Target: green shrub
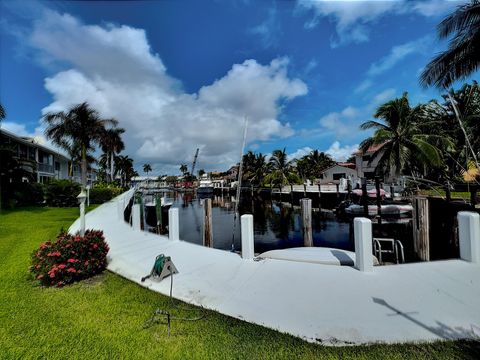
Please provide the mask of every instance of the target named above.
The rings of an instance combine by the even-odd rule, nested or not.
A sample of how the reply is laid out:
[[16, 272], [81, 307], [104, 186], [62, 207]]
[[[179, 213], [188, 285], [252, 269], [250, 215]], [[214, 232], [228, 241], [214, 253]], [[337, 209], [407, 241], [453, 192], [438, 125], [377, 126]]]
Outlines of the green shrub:
[[119, 187], [108, 185], [103, 185], [98, 186], [97, 184], [94, 188], [90, 189], [90, 204], [101, 204], [112, 199], [113, 198], [119, 195], [123, 192], [123, 189]]
[[61, 207], [73, 207], [78, 205], [77, 197], [81, 189], [80, 184], [69, 180], [53, 180], [45, 185], [45, 199], [48, 206]]
[[13, 185], [13, 193], [10, 199], [11, 201], [13, 200], [17, 206], [26, 206], [37, 205], [41, 204], [44, 200], [44, 192], [43, 185], [38, 183], [30, 182], [18, 182]]
[[47, 286], [55, 286], [59, 287], [84, 279], [88, 278], [105, 270], [107, 263], [107, 254], [109, 250], [108, 244], [105, 241], [102, 231], [92, 230], [87, 230], [84, 236], [74, 235], [61, 231], [54, 242], [48, 241], [42, 244], [39, 249], [32, 254], [32, 263], [30, 270], [41, 284]]

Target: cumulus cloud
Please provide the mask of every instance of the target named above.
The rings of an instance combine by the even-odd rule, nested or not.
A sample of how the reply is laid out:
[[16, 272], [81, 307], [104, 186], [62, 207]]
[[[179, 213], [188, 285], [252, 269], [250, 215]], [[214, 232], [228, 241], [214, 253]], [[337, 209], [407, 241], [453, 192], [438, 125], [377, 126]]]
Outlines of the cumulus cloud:
[[291, 136], [294, 132], [290, 125], [279, 121], [278, 116], [284, 103], [307, 93], [307, 86], [301, 80], [290, 78], [287, 73], [288, 59], [284, 58], [273, 59], [269, 64], [261, 64], [254, 60], [247, 60], [240, 64], [234, 64], [229, 72], [221, 78], [191, 94], [184, 92], [178, 80], [171, 77], [161, 59], [151, 48], [144, 30], [130, 27], [109, 24], [104, 26], [88, 25], [69, 15], [63, 15], [48, 10], [42, 18], [36, 22], [29, 41], [31, 45], [40, 50], [43, 62], [64, 64], [66, 68], [45, 80], [45, 87], [53, 97], [54, 101], [43, 109], [43, 113], [67, 109], [71, 105], [86, 101], [99, 111], [102, 116], [116, 118], [125, 129], [126, 152], [139, 161], [149, 162], [157, 168], [166, 171], [177, 168], [179, 163], [191, 161], [196, 148], [200, 147], [199, 168], [209, 169], [226, 167], [238, 161], [245, 116], [249, 118], [248, 141], [252, 142]]
[[331, 144], [331, 146], [324, 152], [330, 155], [337, 161], [344, 161], [349, 158], [352, 154], [358, 150], [358, 144], [341, 146], [340, 141], [336, 141]]
[[413, 13], [428, 17], [433, 16], [441, 16], [452, 10], [452, 8], [460, 3], [459, 1], [439, 0], [429, 0], [420, 2], [416, 2], [403, 0], [390, 0], [378, 1], [352, 0], [348, 1], [342, 0], [297, 0], [298, 7], [314, 13], [314, 17], [308, 20], [305, 24], [305, 28], [312, 28], [316, 26], [322, 18], [326, 18], [335, 24], [337, 38], [332, 38], [331, 43], [332, 48], [351, 43], [360, 43], [369, 41], [370, 37], [370, 27], [383, 16], [390, 14], [400, 14]]
[[295, 159], [299, 159], [306, 155], [310, 154], [314, 149], [310, 147], [307, 146], [307, 147], [300, 148], [298, 149], [294, 152], [290, 154], [288, 154], [287, 159], [290, 161]]

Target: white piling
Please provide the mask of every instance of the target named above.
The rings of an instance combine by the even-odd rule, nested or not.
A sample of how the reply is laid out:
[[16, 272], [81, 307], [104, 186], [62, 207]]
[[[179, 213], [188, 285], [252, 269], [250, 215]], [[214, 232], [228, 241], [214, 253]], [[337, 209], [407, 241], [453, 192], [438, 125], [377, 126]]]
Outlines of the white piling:
[[134, 230], [141, 230], [141, 223], [140, 204], [134, 204], [132, 207], [132, 226]]
[[466, 261], [478, 264], [480, 264], [480, 217], [479, 213], [463, 211], [458, 213], [459, 240], [460, 252], [460, 258]]
[[356, 255], [355, 266], [357, 269], [363, 272], [373, 272], [372, 240], [372, 224], [370, 219], [364, 218], [354, 218], [354, 223], [355, 254]]
[[84, 201], [80, 203], [80, 236], [82, 236], [82, 238], [85, 234], [86, 225], [85, 216], [85, 199]]
[[172, 240], [179, 240], [179, 215], [178, 208], [170, 208], [168, 213], [169, 217], [169, 239]]
[[254, 228], [253, 215], [249, 214], [241, 215], [241, 234], [242, 254], [242, 258], [248, 260], [252, 260], [254, 256]]

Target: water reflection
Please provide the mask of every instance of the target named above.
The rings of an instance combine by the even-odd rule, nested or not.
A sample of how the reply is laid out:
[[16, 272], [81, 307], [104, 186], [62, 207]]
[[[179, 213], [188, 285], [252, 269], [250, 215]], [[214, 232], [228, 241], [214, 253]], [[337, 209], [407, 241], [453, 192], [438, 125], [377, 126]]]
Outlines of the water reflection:
[[[180, 238], [193, 243], [202, 244], [203, 215], [203, 203], [205, 198], [212, 198], [213, 247], [230, 251], [232, 247], [232, 239], [236, 250], [241, 249], [239, 217], [234, 228], [234, 220], [235, 198], [229, 195], [223, 195], [198, 196], [192, 192], [169, 192], [165, 194], [169, 200], [173, 201], [173, 207], [179, 208], [180, 228]], [[299, 207], [294, 207], [288, 203], [247, 196], [240, 201], [239, 208], [240, 215], [247, 214], [253, 214], [254, 218], [255, 244], [255, 252], [262, 252], [270, 250], [304, 246], [303, 242], [301, 216]], [[314, 246], [332, 247], [348, 250], [354, 250], [354, 245], [349, 235], [349, 223], [341, 222], [324, 213], [316, 212], [312, 213], [312, 222], [313, 242]]]

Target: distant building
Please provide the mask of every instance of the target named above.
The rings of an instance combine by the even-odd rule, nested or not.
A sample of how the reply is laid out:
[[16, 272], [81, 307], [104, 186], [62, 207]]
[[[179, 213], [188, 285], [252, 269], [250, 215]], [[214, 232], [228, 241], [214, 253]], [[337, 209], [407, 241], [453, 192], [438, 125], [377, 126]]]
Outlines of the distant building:
[[336, 164], [322, 171], [320, 175], [319, 182], [321, 184], [325, 184], [332, 183], [339, 184], [341, 179], [351, 180], [351, 184], [355, 184], [357, 181], [357, 173], [356, 169], [338, 164]]
[[[9, 146], [13, 149], [15, 158], [19, 161], [20, 165], [26, 172], [31, 174], [30, 178], [40, 183], [45, 183], [52, 179], [69, 179], [69, 159], [64, 155], [43, 145], [36, 143], [34, 139], [27, 137], [22, 137], [14, 134], [4, 129], [0, 129], [0, 144], [3, 146]], [[72, 177], [73, 181], [81, 182], [81, 173], [80, 166], [74, 165]], [[87, 175], [87, 182], [91, 182], [95, 180], [95, 175], [94, 171], [90, 171]], [[27, 182], [29, 179], [25, 179]]]
[[356, 164], [357, 174], [359, 178], [374, 179], [375, 175], [379, 174], [382, 172], [377, 170], [378, 164], [384, 151], [380, 151], [374, 158], [372, 158], [373, 154], [382, 148], [384, 144], [379, 144], [371, 146], [364, 152], [360, 150], [355, 153], [355, 158]]

